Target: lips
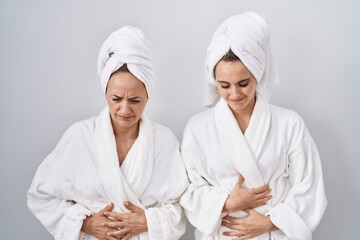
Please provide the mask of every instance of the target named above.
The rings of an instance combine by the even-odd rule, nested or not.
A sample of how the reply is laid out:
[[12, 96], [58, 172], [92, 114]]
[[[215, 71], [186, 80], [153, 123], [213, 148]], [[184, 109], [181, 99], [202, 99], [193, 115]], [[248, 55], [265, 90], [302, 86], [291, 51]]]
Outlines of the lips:
[[236, 103], [241, 103], [245, 98], [245, 96], [242, 97], [234, 99], [229, 99], [231, 102]]
[[132, 115], [128, 116], [124, 116], [118, 115], [119, 118], [124, 121], [128, 121], [134, 117]]

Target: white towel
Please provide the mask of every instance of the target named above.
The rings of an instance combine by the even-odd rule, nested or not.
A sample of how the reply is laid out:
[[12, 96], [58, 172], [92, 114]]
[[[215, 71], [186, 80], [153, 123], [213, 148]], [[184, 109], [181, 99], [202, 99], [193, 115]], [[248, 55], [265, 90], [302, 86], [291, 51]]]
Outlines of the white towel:
[[257, 86], [257, 91], [268, 100], [269, 96], [269, 88], [278, 83], [278, 74], [271, 55], [270, 46], [270, 31], [268, 25], [263, 17], [254, 12], [245, 12], [245, 13], [233, 16], [227, 19], [220, 25], [216, 31], [208, 48], [207, 53], [205, 76], [206, 82], [204, 100], [205, 105], [210, 106], [217, 102], [221, 98], [216, 88], [214, 74], [214, 68], [221, 58], [231, 49], [240, 59], [254, 76], [258, 83]]
[[127, 64], [129, 71], [137, 78], [144, 83], [149, 98], [153, 90], [154, 72], [152, 62], [152, 55], [149, 47], [149, 43], [145, 38], [143, 31], [141, 29], [129, 26], [124, 26], [111, 34], [104, 42], [100, 50], [98, 58], [98, 74], [101, 80], [101, 84], [105, 93], [108, 81], [112, 73], [119, 69], [122, 65]]

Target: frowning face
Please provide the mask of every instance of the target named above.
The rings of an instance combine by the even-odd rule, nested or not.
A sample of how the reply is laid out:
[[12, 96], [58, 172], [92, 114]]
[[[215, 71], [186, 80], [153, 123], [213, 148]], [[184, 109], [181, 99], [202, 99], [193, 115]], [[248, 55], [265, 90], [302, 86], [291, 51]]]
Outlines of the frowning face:
[[120, 130], [124, 130], [136, 126], [141, 117], [146, 105], [148, 99], [146, 89], [143, 83], [132, 74], [128, 72], [117, 71], [112, 74], [108, 82], [106, 93], [106, 99], [108, 104], [113, 125]]

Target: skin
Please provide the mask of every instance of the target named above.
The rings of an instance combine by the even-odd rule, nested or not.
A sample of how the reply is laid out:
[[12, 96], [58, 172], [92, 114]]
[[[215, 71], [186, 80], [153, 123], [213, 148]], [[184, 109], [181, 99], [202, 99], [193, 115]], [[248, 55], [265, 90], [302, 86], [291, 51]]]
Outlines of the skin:
[[87, 234], [89, 234], [99, 239], [106, 239], [107, 235], [107, 233], [112, 229], [103, 226], [104, 221], [105, 222], [112, 222], [105, 214], [104, 216], [105, 211], [110, 211], [112, 210], [114, 205], [113, 204], [109, 204], [104, 208], [94, 215], [86, 218], [83, 222], [82, 226], [81, 231]]
[[[242, 186], [244, 181], [243, 177], [240, 176], [233, 190], [226, 201], [223, 210], [225, 212], [234, 212], [240, 210], [247, 212], [248, 216], [241, 219], [228, 216], [224, 217], [222, 225], [235, 231], [225, 232], [224, 235], [229, 236], [238, 236], [233, 239], [247, 239], [277, 229], [268, 216], [264, 216], [256, 212], [253, 208], [263, 205], [273, 196], [269, 195], [271, 189], [266, 185], [255, 188], [247, 189]], [[219, 94], [226, 102], [230, 108], [242, 132], [245, 133], [250, 121], [256, 100], [256, 88], [257, 82], [253, 75], [241, 61], [226, 61], [222, 60], [215, 66], [215, 74], [216, 84]]]
[[221, 60], [216, 66], [215, 71], [215, 76], [217, 89], [220, 95], [226, 102], [228, 104], [236, 119], [242, 132], [244, 133], [249, 123], [256, 100], [255, 95], [257, 82], [251, 73], [241, 61], [233, 61], [229, 62]]
[[113, 229], [106, 234], [110, 237], [107, 239], [111, 239], [111, 237], [120, 238], [124, 240], [129, 240], [132, 236], [137, 235], [148, 230], [147, 223], [144, 210], [136, 206], [129, 202], [124, 202], [124, 206], [132, 212], [127, 214], [111, 212], [110, 211], [103, 213], [107, 216], [111, 218], [117, 220], [113, 222], [104, 222], [104, 227]]
[[[106, 93], [106, 98], [110, 113], [111, 120], [116, 142], [119, 162], [120, 166], [124, 160], [128, 152], [138, 136], [139, 132], [139, 122], [144, 110], [148, 99], [146, 89], [143, 83], [133, 75], [131, 73], [118, 71], [112, 74], [108, 82]], [[101, 239], [113, 240], [118, 239], [130, 239], [130, 237], [148, 230], [145, 212], [141, 209], [129, 202], [124, 202], [124, 206], [131, 212], [123, 214], [111, 212], [114, 204], [110, 204], [96, 214], [85, 219], [82, 226], [81, 231]]]
[[121, 72], [119, 71], [112, 74], [108, 82], [106, 94], [106, 98], [109, 108], [116, 141], [119, 160], [120, 165], [125, 158], [127, 153], [138, 136], [139, 128], [139, 121], [145, 108], [148, 99], [146, 90], [144, 84], [129, 72]]

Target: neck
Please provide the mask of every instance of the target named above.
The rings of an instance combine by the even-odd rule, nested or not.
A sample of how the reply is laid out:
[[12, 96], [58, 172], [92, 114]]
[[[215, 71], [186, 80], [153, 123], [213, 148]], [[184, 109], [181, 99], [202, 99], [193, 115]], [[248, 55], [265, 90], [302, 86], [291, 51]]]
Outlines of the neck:
[[129, 141], [133, 140], [137, 138], [139, 133], [139, 122], [133, 126], [126, 128], [120, 127], [115, 124], [112, 121], [113, 129], [116, 140], [125, 141]]
[[232, 110], [232, 111], [237, 122], [242, 132], [244, 133], [246, 130], [250, 121], [252, 115], [256, 100], [256, 97], [254, 97], [246, 108], [240, 111], [236, 111]]

